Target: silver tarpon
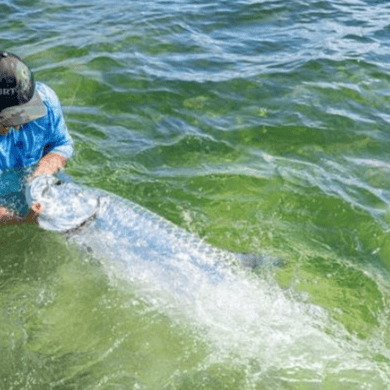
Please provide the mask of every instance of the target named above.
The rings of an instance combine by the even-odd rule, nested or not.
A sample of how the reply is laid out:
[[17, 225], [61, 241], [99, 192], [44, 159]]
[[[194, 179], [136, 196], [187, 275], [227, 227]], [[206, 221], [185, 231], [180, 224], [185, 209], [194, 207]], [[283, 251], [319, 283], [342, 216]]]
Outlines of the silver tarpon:
[[[65, 234], [69, 240], [99, 259], [109, 259], [121, 264], [129, 274], [138, 274], [145, 271], [145, 262], [154, 262], [155, 272], [171, 278], [178, 282], [178, 267], [182, 275], [184, 268], [182, 263], [187, 263], [191, 266], [186, 269], [184, 281], [191, 278], [191, 268], [195, 267], [204, 271], [215, 281], [222, 279], [221, 270], [229, 264], [239, 264], [250, 265], [259, 260], [259, 256], [245, 256], [218, 249], [204, 242], [197, 236], [188, 232], [142, 207], [132, 202], [101, 190], [89, 189], [71, 182], [62, 182], [50, 175], [39, 175], [26, 188], [26, 199], [29, 206], [37, 202], [43, 204], [43, 211], [38, 218], [38, 223], [41, 228]], [[148, 269], [149, 274], [154, 272]]]
[[[242, 353], [245, 360], [250, 356], [261, 361], [265, 367], [283, 362], [280, 358], [289, 350], [303, 352], [299, 357], [309, 365], [318, 357], [317, 351], [321, 351], [325, 364], [336, 356], [341, 356], [341, 361], [345, 361], [345, 353], [322, 328], [328, 321], [327, 312], [315, 306], [291, 299], [290, 294], [271, 281], [251, 275], [241, 267], [242, 259], [240, 255], [215, 248], [198, 237], [173, 224], [140, 206], [130, 201], [104, 191], [84, 187], [71, 182], [59, 182], [54, 176], [42, 175], [34, 179], [26, 188], [26, 198], [29, 205], [41, 202], [44, 210], [38, 218], [39, 226], [43, 229], [60, 232], [73, 244], [83, 250], [86, 256], [95, 259], [115, 286], [139, 292], [143, 300], [167, 314], [173, 319], [188, 318], [191, 322], [199, 325], [202, 332], [207, 331], [209, 339], [223, 350]], [[264, 266], [260, 261], [268, 259], [254, 254], [253, 264]], [[259, 351], [272, 351], [272, 354], [259, 355]], [[302, 345], [314, 347], [302, 349]]]

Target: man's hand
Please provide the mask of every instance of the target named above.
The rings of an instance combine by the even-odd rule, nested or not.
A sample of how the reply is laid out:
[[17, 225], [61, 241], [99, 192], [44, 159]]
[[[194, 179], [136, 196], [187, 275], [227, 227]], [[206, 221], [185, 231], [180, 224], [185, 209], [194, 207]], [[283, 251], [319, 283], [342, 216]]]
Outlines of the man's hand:
[[14, 212], [4, 207], [0, 207], [0, 226], [3, 225], [13, 225], [17, 224], [18, 225], [23, 223], [25, 219], [18, 215]]
[[23, 223], [37, 224], [37, 218], [43, 210], [43, 205], [40, 203], [36, 203], [32, 205], [30, 210], [26, 217], [23, 217], [8, 209], [4, 207], [0, 207], [0, 227], [3, 225], [20, 225]]

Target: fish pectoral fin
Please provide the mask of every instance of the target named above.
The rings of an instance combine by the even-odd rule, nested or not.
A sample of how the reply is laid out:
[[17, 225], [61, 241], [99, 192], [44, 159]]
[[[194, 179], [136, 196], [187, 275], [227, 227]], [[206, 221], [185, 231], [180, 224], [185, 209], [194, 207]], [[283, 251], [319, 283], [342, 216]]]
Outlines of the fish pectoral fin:
[[271, 266], [272, 267], [279, 266], [283, 263], [281, 259], [267, 254], [253, 253], [234, 253], [235, 257], [240, 261], [241, 265], [245, 268], [254, 269], [263, 267], [267, 267]]

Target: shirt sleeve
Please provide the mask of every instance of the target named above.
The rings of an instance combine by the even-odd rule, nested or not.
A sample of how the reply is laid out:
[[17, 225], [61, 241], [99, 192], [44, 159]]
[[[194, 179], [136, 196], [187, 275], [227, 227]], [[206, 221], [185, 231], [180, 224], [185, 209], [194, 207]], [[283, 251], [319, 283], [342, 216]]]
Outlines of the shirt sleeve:
[[45, 153], [57, 153], [67, 159], [69, 159], [73, 153], [73, 141], [70, 136], [64, 119], [63, 114], [59, 100], [55, 93], [49, 87], [45, 86], [44, 97], [43, 101], [47, 108], [51, 127], [51, 134], [50, 141], [45, 149]]

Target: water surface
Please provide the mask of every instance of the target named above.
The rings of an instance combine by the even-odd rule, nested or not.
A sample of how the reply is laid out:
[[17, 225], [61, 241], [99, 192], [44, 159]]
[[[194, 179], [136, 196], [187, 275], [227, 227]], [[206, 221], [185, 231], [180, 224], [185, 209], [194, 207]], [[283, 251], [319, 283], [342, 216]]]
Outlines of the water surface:
[[242, 285], [235, 288], [203, 286], [203, 294], [188, 306], [127, 274], [121, 277], [66, 242], [64, 237], [28, 226], [0, 229], [0, 264], [0, 387], [6, 389], [295, 389], [388, 389], [390, 380], [389, 310], [390, 306], [389, 175], [390, 5], [377, 1], [248, 1], [141, 1], [123, 2], [16, 0], [1, 3], [0, 47], [23, 57], [35, 71], [36, 78], [54, 88], [61, 100], [70, 132], [75, 141], [77, 152], [65, 171], [80, 183], [107, 190], [137, 203], [201, 237], [218, 248], [236, 252], [263, 254], [268, 261], [241, 276]]

